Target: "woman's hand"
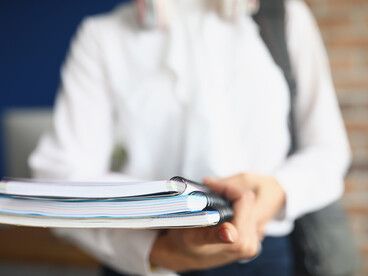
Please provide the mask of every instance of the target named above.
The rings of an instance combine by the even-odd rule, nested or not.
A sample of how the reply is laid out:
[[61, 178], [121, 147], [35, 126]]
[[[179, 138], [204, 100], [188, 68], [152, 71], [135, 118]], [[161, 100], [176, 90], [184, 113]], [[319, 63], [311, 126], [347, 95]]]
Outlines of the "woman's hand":
[[[215, 227], [183, 229], [172, 229], [165, 232], [157, 238], [152, 248], [150, 256], [150, 261], [152, 265], [172, 270], [178, 272], [211, 268], [227, 264], [240, 259], [251, 258], [257, 254], [259, 241], [257, 233], [256, 214], [255, 209], [256, 205], [254, 192], [248, 189], [243, 189], [240, 193], [235, 184], [226, 189], [226, 196], [232, 201], [234, 212], [234, 217], [231, 222], [227, 222]], [[220, 187], [222, 182], [216, 183], [215, 186]]]
[[249, 173], [243, 173], [222, 179], [206, 178], [204, 179], [204, 183], [210, 187], [213, 191], [230, 199], [230, 200], [237, 194], [241, 194], [250, 190], [254, 191], [256, 196], [255, 207], [257, 226], [260, 238], [263, 236], [264, 230], [267, 224], [280, 210], [285, 204], [286, 197], [285, 192], [276, 179], [272, 177]]

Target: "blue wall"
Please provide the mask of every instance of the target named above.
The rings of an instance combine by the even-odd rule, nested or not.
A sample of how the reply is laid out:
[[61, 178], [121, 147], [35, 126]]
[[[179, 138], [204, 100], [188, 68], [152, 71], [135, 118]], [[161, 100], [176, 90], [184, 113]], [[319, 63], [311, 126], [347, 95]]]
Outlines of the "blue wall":
[[[72, 1], [60, 0], [0, 0], [0, 112], [9, 107], [39, 107], [52, 106], [59, 81], [59, 70], [69, 45], [72, 36], [81, 20], [85, 16], [99, 13], [111, 10], [114, 6], [128, 0], [76, 0]], [[0, 151], [0, 176], [3, 176], [3, 164], [2, 151]]]

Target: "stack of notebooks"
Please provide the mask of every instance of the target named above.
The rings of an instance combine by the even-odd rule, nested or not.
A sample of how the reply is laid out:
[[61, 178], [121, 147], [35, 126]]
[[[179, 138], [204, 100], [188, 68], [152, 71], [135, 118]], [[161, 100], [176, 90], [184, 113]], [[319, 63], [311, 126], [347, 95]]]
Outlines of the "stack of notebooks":
[[0, 182], [0, 224], [5, 224], [40, 227], [91, 228], [173, 228], [214, 226], [232, 218], [233, 212], [228, 201], [213, 193], [204, 185], [179, 177], [174, 177], [166, 181], [136, 182], [115, 182], [103, 183], [67, 182], [24, 180], [6, 180]]

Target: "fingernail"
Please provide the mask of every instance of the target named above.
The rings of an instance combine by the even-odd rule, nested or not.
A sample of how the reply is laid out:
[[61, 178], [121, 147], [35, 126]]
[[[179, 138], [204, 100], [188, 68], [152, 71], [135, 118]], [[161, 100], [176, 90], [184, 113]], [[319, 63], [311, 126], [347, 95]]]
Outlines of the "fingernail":
[[228, 240], [230, 240], [233, 244], [234, 241], [229, 230], [227, 229], [225, 229], [226, 235], [227, 233]]
[[220, 238], [224, 241], [233, 243], [234, 241], [229, 230], [228, 229], [224, 229], [220, 231]]

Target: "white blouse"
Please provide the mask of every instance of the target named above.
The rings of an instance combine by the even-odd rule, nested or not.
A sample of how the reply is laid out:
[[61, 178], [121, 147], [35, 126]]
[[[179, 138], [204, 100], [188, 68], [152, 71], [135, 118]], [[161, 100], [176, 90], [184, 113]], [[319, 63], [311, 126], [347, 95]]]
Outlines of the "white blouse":
[[[257, 26], [248, 15], [234, 22], [226, 22], [213, 11], [196, 7], [193, 0], [177, 0], [179, 10], [167, 29], [144, 30], [138, 26], [134, 4], [121, 5], [111, 13], [87, 18], [78, 30], [62, 72], [62, 81], [55, 109], [53, 131], [44, 135], [30, 159], [30, 165], [37, 178], [125, 180], [132, 179], [163, 180], [178, 174], [200, 182], [204, 176], [225, 177], [242, 172], [253, 172], [275, 176], [285, 190], [287, 199], [283, 216], [270, 222], [266, 230], [266, 235], [279, 236], [290, 233], [295, 218], [324, 206], [340, 197], [343, 192], [343, 176], [351, 159], [347, 139], [331, 79], [327, 58], [315, 21], [304, 2], [297, 0], [287, 0], [287, 42], [298, 87], [296, 106], [296, 117], [299, 146], [298, 152], [287, 158], [290, 141], [288, 126], [289, 96], [288, 87], [281, 70], [274, 62], [259, 34]], [[176, 274], [165, 270], [150, 271], [148, 257], [157, 234], [156, 230], [62, 229], [57, 231], [61, 235], [69, 237], [96, 258], [119, 271], [141, 275]], [[109, 174], [112, 152], [115, 144], [121, 144], [126, 149], [128, 158], [121, 170], [121, 174]]]

